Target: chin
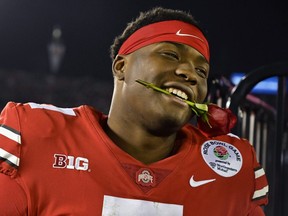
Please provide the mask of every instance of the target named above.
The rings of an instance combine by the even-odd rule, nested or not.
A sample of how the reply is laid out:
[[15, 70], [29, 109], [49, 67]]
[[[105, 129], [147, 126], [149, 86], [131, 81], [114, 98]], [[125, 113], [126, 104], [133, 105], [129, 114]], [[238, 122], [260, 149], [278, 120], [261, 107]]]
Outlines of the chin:
[[190, 121], [192, 117], [191, 113], [183, 112], [173, 112], [172, 114], [170, 113], [165, 116], [163, 116], [162, 123], [164, 125], [168, 127], [174, 128], [181, 128]]

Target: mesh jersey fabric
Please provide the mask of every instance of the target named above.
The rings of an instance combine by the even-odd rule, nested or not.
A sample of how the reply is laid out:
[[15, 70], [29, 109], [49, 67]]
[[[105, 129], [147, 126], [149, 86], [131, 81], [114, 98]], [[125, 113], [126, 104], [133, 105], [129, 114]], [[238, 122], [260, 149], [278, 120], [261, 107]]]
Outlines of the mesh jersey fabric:
[[[9, 102], [3, 110], [0, 119], [0, 173], [10, 176], [25, 195], [25, 200], [22, 196], [18, 209], [28, 209], [26, 215], [108, 215], [113, 213], [120, 215], [183, 215], [187, 216], [194, 215], [200, 216], [213, 215], [261, 215], [258, 206], [267, 204], [268, 200], [265, 188], [268, 186], [265, 174], [257, 161], [254, 150], [249, 142], [236, 136], [224, 135], [207, 139], [198, 129], [191, 125], [186, 125], [178, 134], [176, 143], [179, 147], [176, 153], [160, 161], [146, 165], [135, 159], [123, 151], [114, 144], [105, 133], [103, 129], [106, 125], [107, 117], [93, 108], [85, 105], [76, 108], [66, 109], [60, 108], [50, 105], [43, 105], [31, 103], [24, 104]], [[235, 157], [229, 157], [228, 149], [231, 155], [237, 153], [241, 161], [241, 167], [233, 167]], [[226, 165], [221, 168], [224, 159], [218, 155], [226, 152]], [[1, 200], [7, 199], [0, 193], [0, 209], [6, 209], [1, 204]], [[218, 170], [214, 170], [210, 160], [214, 160]], [[211, 151], [206, 151], [209, 143], [211, 147], [216, 143]], [[236, 172], [231, 176], [226, 176], [231, 171]], [[9, 188], [1, 187], [9, 193]], [[204, 180], [213, 180], [204, 184]], [[126, 206], [135, 206], [130, 208]]]

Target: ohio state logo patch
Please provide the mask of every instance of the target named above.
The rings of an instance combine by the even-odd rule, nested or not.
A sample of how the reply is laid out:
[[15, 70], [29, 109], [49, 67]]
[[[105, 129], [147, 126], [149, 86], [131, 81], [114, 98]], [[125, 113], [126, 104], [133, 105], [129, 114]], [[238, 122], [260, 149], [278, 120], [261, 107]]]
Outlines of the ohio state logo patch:
[[214, 140], [210, 140], [203, 143], [201, 149], [202, 156], [207, 165], [214, 171], [218, 174], [224, 177], [231, 177], [235, 175], [240, 171], [242, 167], [243, 159], [241, 154], [239, 150], [234, 146], [228, 143], [222, 141]]
[[149, 169], [145, 168], [142, 168], [136, 172], [136, 183], [142, 186], [148, 187], [150, 186], [154, 187], [156, 185], [155, 176], [153, 172]]

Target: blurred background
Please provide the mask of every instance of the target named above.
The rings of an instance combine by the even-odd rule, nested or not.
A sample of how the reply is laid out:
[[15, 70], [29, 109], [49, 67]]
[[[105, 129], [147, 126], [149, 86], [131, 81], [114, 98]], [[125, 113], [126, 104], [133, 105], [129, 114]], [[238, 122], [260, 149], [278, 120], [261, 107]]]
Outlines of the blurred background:
[[285, 1], [275, 0], [208, 1], [204, 0], [199, 1], [187, 0], [177, 1], [173, 0], [143, 1], [113, 0], [0, 0], [0, 110], [9, 101], [24, 102], [49, 103], [62, 107], [71, 107], [86, 104], [93, 106], [104, 113], [108, 113], [113, 87], [113, 79], [111, 69], [111, 60], [109, 56], [109, 50], [115, 36], [121, 34], [127, 23], [141, 12], [156, 6], [160, 6], [189, 11], [198, 20], [205, 31], [210, 44], [211, 58], [211, 67], [208, 100], [223, 107], [229, 107], [238, 117], [238, 123], [233, 132], [239, 136], [247, 138], [255, 147], [258, 159], [265, 168], [270, 186], [269, 198], [270, 204], [265, 209], [267, 216], [280, 216], [288, 215], [288, 130], [287, 103], [288, 49], [288, 13]]
[[59, 106], [74, 106], [84, 103], [93, 105], [107, 113], [107, 101], [110, 102], [112, 84], [111, 65], [109, 54], [109, 48], [115, 36], [120, 34], [128, 22], [140, 12], [156, 6], [160, 6], [189, 11], [199, 21], [201, 26], [206, 30], [211, 50], [211, 74], [210, 78], [224, 76], [230, 80], [231, 74], [235, 72], [245, 73], [260, 66], [287, 59], [288, 53], [288, 15], [283, 2], [278, 0], [244, 1], [184, 1], [160, 0], [156, 1], [96, 0], [0, 0], [0, 68], [1, 84], [0, 103], [1, 107], [9, 100], [53, 103]]

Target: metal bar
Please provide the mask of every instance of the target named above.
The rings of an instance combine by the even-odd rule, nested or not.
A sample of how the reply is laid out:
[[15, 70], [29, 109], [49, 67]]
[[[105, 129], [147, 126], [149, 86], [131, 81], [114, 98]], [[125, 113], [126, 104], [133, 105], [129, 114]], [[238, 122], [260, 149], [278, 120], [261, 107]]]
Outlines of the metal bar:
[[[264, 125], [263, 135], [267, 137], [263, 139], [262, 148], [264, 167], [266, 167], [268, 171], [267, 175], [270, 186], [270, 190], [269, 194], [270, 200], [269, 205], [265, 208], [267, 215], [273, 215], [282, 216], [284, 212], [287, 215], [284, 211], [285, 202], [287, 202], [283, 189], [288, 186], [284, 185], [284, 184], [287, 171], [284, 171], [284, 157], [283, 155], [286, 149], [283, 149], [285, 120], [288, 120], [285, 117], [285, 102], [287, 86], [285, 76], [288, 77], [288, 62], [282, 62], [264, 66], [256, 69], [247, 74], [237, 86], [233, 90], [230, 97], [227, 102], [226, 107], [239, 116], [240, 107], [247, 98], [247, 96], [254, 86], [261, 81], [274, 76], [279, 76], [278, 87], [278, 94], [277, 105], [275, 124], [276, 127], [272, 128], [268, 125]], [[242, 120], [242, 125], [238, 123], [235, 129], [234, 127], [234, 132], [238, 135], [244, 135], [245, 132], [243, 123], [246, 123], [246, 130], [249, 126], [248, 119], [244, 117]], [[238, 134], [240, 130], [244, 134]]]
[[282, 191], [284, 187], [283, 181], [284, 179], [284, 174], [283, 169], [284, 165], [282, 151], [283, 153], [283, 141], [282, 141], [284, 133], [285, 117], [285, 103], [286, 85], [286, 81], [285, 77], [281, 76], [280, 75], [278, 82], [278, 88], [277, 107], [276, 128], [276, 134], [275, 138], [276, 138], [275, 160], [275, 175], [277, 180], [277, 184], [275, 184], [275, 197], [279, 197], [280, 198], [279, 202], [276, 202], [276, 215], [282, 215], [283, 213], [283, 203], [280, 201], [285, 199], [284, 198]]
[[257, 68], [246, 75], [237, 86], [233, 89], [232, 93], [227, 102], [226, 107], [230, 107], [228, 108], [237, 115], [238, 107], [245, 98], [246, 96], [258, 82], [259, 82], [273, 76], [287, 76], [288, 74], [288, 62], [281, 62], [273, 64]]

